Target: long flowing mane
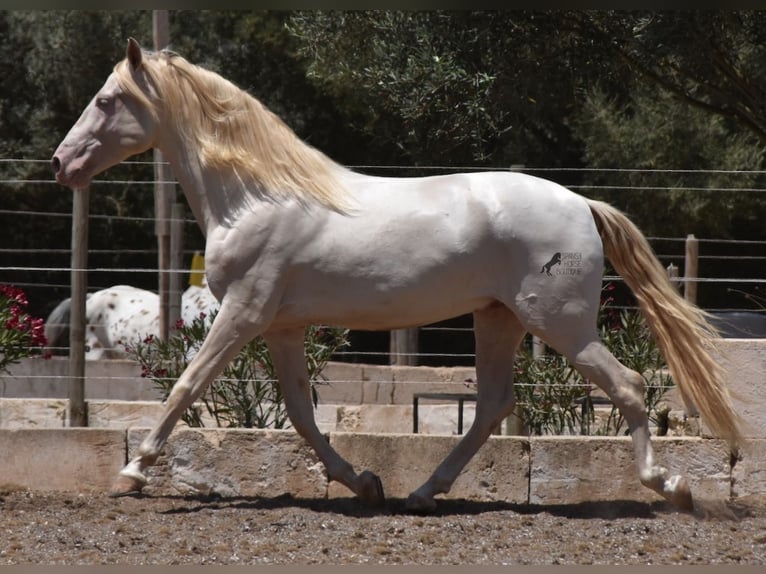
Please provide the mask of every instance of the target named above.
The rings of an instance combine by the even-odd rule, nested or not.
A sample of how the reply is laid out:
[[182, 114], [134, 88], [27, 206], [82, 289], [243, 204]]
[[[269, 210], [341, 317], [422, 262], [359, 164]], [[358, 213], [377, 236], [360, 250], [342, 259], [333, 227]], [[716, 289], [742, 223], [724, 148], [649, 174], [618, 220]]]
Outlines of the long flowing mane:
[[346, 211], [350, 206], [348, 195], [337, 177], [346, 169], [303, 141], [277, 116], [254, 97], [214, 72], [192, 64], [182, 57], [169, 51], [145, 53], [141, 63], [149, 79], [159, 94], [159, 102], [152, 102], [135, 82], [125, 59], [114, 67], [114, 71], [122, 88], [158, 115], [160, 104], [183, 137], [198, 148], [203, 165], [220, 168], [232, 168], [242, 180], [253, 179], [261, 192], [271, 197], [296, 197], [300, 200], [313, 199], [333, 210]]

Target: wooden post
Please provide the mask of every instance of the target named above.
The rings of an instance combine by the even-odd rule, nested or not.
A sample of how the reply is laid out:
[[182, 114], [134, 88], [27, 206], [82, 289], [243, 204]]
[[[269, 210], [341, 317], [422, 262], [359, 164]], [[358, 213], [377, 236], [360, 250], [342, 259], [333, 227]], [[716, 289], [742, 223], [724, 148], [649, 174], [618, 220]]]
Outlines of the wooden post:
[[87, 426], [87, 417], [84, 388], [85, 374], [85, 333], [86, 327], [85, 310], [87, 286], [88, 242], [89, 190], [87, 189], [74, 190], [72, 215], [71, 268], [71, 291], [69, 373], [68, 405], [69, 425], [75, 427]]
[[400, 329], [392, 330], [390, 336], [390, 364], [394, 365], [409, 366], [415, 366], [417, 363], [418, 341], [418, 328], [406, 328]]
[[169, 281], [169, 295], [168, 320], [170, 325], [175, 325], [181, 316], [181, 302], [183, 289], [182, 286], [183, 273], [179, 270], [183, 269], [183, 227], [184, 211], [183, 204], [178, 203], [174, 203], [172, 207], [172, 216], [170, 234], [170, 268], [177, 271], [170, 274]]
[[517, 403], [514, 407], [512, 414], [505, 418], [506, 425], [505, 426], [505, 435], [510, 436], [528, 436], [528, 430], [525, 426], [522, 414], [523, 410], [521, 406]]
[[678, 268], [675, 264], [671, 263], [667, 266], [666, 271], [668, 278], [672, 285], [678, 289], [680, 284]]
[[[173, 186], [167, 183], [171, 178], [169, 166], [165, 163], [161, 152], [155, 148], [154, 152], [155, 170], [155, 230], [158, 240], [158, 262], [159, 324], [159, 334], [161, 339], [167, 339], [169, 333], [170, 317], [170, 278], [167, 270], [171, 267], [170, 254], [170, 223]], [[158, 51], [167, 47], [169, 40], [168, 10], [153, 10], [153, 32], [154, 48]]]
[[693, 234], [689, 234], [686, 239], [685, 250], [684, 298], [695, 305], [697, 302], [697, 298], [698, 258], [698, 241]]

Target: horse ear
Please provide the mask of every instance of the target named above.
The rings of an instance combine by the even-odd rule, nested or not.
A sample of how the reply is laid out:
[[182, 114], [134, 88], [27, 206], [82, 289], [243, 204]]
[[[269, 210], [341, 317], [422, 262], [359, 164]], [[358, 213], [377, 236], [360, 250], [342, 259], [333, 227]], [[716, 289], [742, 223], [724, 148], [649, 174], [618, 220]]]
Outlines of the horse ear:
[[135, 39], [131, 37], [128, 41], [127, 51], [126, 55], [129, 63], [134, 70], [139, 68], [142, 62], [143, 55], [141, 46], [139, 44]]

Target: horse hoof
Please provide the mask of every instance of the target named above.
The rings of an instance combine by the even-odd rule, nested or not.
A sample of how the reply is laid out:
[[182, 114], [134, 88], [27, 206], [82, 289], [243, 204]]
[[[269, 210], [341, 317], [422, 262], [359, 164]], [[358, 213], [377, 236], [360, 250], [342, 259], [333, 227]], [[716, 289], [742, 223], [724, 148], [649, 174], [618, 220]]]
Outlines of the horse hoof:
[[685, 478], [681, 476], [676, 476], [671, 479], [673, 487], [666, 495], [666, 498], [672, 503], [674, 507], [681, 511], [688, 512], [694, 512], [694, 504], [690, 486]]
[[119, 475], [112, 485], [109, 492], [109, 497], [113, 497], [135, 496], [140, 494], [145, 482], [135, 477]]
[[424, 497], [415, 493], [411, 493], [407, 499], [405, 504], [405, 508], [408, 512], [420, 514], [428, 514], [434, 512], [437, 506], [435, 500], [431, 497]]
[[385, 502], [385, 497], [381, 480], [377, 475], [369, 471], [363, 471], [358, 477], [360, 487], [358, 496], [366, 505], [376, 507], [383, 506]]

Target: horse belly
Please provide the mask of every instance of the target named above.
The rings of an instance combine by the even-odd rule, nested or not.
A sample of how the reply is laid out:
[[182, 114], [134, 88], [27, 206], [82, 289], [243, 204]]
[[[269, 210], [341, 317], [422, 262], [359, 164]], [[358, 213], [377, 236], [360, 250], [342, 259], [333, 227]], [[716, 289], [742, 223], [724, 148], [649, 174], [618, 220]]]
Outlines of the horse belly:
[[364, 330], [385, 330], [427, 324], [465, 314], [488, 305], [494, 300], [493, 294], [498, 289], [496, 272], [491, 269], [498, 266], [485, 262], [483, 271], [479, 256], [464, 255], [458, 258], [450, 258], [440, 263], [408, 265], [402, 263], [390, 269], [390, 273], [352, 271], [346, 274], [324, 273], [306, 269], [294, 274], [286, 290], [275, 320], [276, 324], [329, 324]]

